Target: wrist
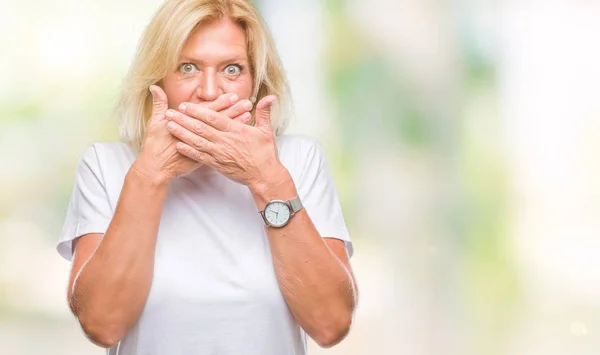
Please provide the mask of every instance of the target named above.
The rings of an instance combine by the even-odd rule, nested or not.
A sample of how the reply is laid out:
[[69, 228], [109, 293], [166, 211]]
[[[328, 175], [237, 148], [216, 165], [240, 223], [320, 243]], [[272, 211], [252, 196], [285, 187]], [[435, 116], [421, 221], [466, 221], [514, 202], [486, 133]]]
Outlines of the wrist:
[[173, 179], [174, 178], [167, 174], [163, 173], [152, 167], [153, 166], [145, 161], [145, 160], [138, 158], [132, 165], [129, 171], [129, 175], [148, 183], [157, 187], [168, 186]]
[[270, 200], [288, 200], [297, 196], [297, 193], [295, 185], [290, 173], [283, 165], [269, 171], [263, 175], [263, 180], [248, 186], [259, 211], [263, 209]]

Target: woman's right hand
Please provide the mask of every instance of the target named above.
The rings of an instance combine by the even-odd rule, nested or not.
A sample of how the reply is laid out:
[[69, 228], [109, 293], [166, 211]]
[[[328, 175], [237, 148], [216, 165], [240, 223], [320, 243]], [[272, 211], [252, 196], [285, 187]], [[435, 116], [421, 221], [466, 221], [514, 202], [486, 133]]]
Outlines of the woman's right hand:
[[[159, 86], [153, 85], [149, 88], [153, 98], [152, 111], [151, 116], [147, 124], [146, 132], [143, 140], [140, 154], [132, 166], [132, 170], [145, 178], [160, 184], [169, 183], [177, 177], [191, 172], [199, 168], [201, 164], [181, 154], [176, 150], [175, 145], [179, 140], [171, 135], [167, 128], [166, 116], [168, 109], [168, 100], [164, 91]], [[239, 102], [234, 94], [228, 93], [221, 96], [207, 106], [213, 110], [225, 113], [231, 118], [247, 123], [249, 119], [248, 110], [242, 107], [243, 100]]]

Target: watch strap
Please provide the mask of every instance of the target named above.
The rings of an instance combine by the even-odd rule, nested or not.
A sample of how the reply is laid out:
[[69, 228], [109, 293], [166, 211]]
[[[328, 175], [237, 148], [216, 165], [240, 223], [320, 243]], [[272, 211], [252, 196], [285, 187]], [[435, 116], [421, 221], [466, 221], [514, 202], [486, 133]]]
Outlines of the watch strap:
[[303, 205], [301, 201], [299, 196], [295, 197], [295, 198], [288, 201], [293, 213], [295, 214], [303, 208]]

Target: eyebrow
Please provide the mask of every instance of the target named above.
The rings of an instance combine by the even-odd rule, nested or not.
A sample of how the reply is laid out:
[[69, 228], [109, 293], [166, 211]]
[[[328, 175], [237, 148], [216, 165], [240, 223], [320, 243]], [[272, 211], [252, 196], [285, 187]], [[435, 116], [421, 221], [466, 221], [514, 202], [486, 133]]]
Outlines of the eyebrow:
[[[227, 58], [218, 62], [219, 66], [225, 63], [231, 63], [248, 61], [248, 57], [241, 55], [236, 55]], [[185, 55], [180, 55], [179, 59], [181, 60], [179, 61], [189, 61], [195, 63], [205, 64], [205, 61], [203, 59], [191, 56]]]

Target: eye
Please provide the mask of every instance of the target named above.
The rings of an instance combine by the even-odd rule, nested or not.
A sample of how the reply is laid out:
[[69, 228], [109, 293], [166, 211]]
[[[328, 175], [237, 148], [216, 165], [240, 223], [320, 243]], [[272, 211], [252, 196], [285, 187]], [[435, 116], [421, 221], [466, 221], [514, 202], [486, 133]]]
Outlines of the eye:
[[197, 68], [195, 64], [191, 63], [182, 63], [179, 68], [179, 71], [185, 74], [191, 74], [197, 71]]
[[235, 76], [240, 74], [242, 70], [242, 68], [241, 66], [236, 64], [234, 64], [227, 66], [224, 70], [225, 74], [229, 76]]

